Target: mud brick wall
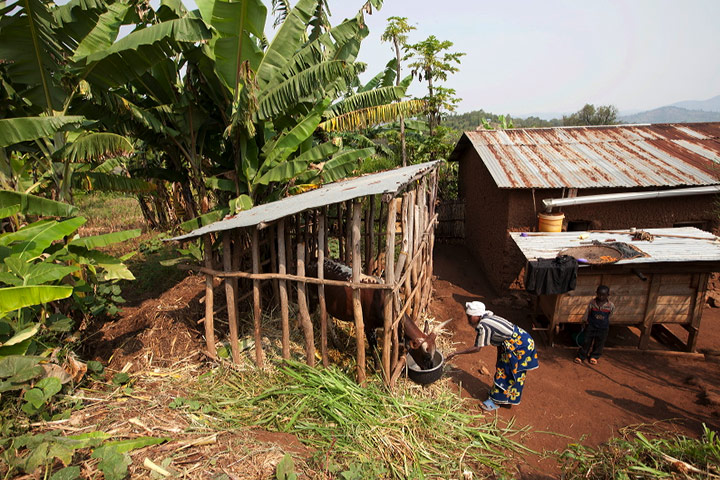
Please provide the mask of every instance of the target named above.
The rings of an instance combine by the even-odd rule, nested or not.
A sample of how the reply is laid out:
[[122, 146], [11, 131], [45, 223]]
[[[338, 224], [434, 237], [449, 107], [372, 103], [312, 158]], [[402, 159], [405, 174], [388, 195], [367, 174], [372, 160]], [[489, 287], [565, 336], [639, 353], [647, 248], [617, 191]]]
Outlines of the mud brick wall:
[[[542, 200], [546, 198], [559, 198], [568, 193], [562, 189], [536, 189], [533, 197], [532, 189], [499, 189], [476, 151], [468, 149], [460, 160], [459, 178], [461, 199], [465, 200], [465, 245], [484, 270], [493, 287], [499, 292], [509, 288], [523, 288], [524, 258], [507, 233], [513, 231], [537, 231], [537, 212], [543, 211]], [[565, 215], [565, 228], [569, 221], [589, 221], [589, 229], [604, 230], [616, 230], [632, 228], [668, 228], [684, 222], [697, 222], [703, 228], [719, 236], [720, 232], [719, 208], [716, 195], [695, 196], [652, 199], [571, 206], [560, 209]], [[658, 188], [642, 188], [624, 189], [596, 188], [577, 191], [579, 196], [601, 194], [661, 190]]]

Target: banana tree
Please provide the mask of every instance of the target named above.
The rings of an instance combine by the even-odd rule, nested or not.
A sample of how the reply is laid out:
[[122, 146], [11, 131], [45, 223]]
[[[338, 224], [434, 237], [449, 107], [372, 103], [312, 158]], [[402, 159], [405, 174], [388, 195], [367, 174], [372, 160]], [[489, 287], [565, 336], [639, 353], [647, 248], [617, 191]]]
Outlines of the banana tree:
[[[89, 185], [88, 178], [93, 178], [91, 185], [116, 190], [147, 190], [153, 188], [149, 183], [110, 173], [103, 163], [107, 159], [128, 156], [133, 150], [132, 145], [124, 136], [96, 131], [97, 124], [89, 118], [81, 118], [82, 124], [69, 131], [59, 128], [42, 136], [39, 131], [28, 130], [27, 125], [30, 120], [67, 117], [79, 103], [87, 103], [93, 96], [89, 81], [101, 87], [109, 72], [116, 78], [126, 78], [131, 74], [138, 74], [152, 67], [159, 45], [166, 51], [180, 50], [181, 43], [201, 41], [209, 37], [207, 27], [200, 20], [169, 23], [159, 29], [150, 27], [115, 42], [120, 24], [127, 19], [140, 21], [133, 3], [106, 3], [99, 0], [75, 0], [63, 6], [56, 6], [49, 0], [7, 1], [0, 22], [0, 84], [5, 90], [5, 96], [16, 100], [6, 113], [6, 124], [12, 125], [15, 142], [5, 142], [0, 158], [7, 165], [12, 155], [35, 164], [35, 170], [41, 172], [40, 185], [47, 182], [59, 199], [71, 200], [73, 186], [78, 182], [74, 174], [80, 164], [85, 187]], [[117, 68], [119, 57], [134, 64], [130, 71]]]

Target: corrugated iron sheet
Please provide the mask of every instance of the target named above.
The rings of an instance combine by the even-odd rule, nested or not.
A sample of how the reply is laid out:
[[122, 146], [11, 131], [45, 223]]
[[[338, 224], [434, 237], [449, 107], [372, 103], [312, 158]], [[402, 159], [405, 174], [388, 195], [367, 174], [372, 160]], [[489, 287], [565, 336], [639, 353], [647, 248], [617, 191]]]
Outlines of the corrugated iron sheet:
[[281, 218], [304, 211], [338, 203], [365, 196], [390, 193], [395, 194], [401, 190], [412, 181], [420, 176], [427, 175], [440, 161], [432, 161], [354, 178], [325, 185], [317, 189], [266, 204], [260, 205], [195, 230], [187, 234], [169, 239], [173, 240], [184, 240], [194, 238], [208, 233], [228, 230], [272, 222]]
[[[644, 231], [656, 236], [652, 242], [642, 241], [632, 241], [631, 234], [622, 234], [615, 232], [589, 232], [587, 238], [579, 239], [579, 234], [584, 232], [565, 232], [537, 234], [523, 237], [521, 232], [510, 232], [511, 237], [517, 245], [527, 260], [534, 260], [540, 258], [554, 258], [561, 250], [571, 247], [581, 246], [581, 241], [586, 242], [596, 240], [602, 243], [609, 238], [636, 246], [650, 256], [618, 261], [617, 264], [640, 264], [670, 262], [720, 262], [720, 242], [716, 236], [693, 227], [681, 227], [683, 228], [644, 229]], [[664, 237], [663, 235], [671, 235], [692, 237], [696, 238]]]
[[720, 183], [720, 122], [713, 123], [634, 125], [587, 127], [565, 127], [475, 131], [465, 132], [449, 159], [458, 160], [467, 148], [475, 148], [499, 188], [557, 188], [644, 187], [710, 185]]

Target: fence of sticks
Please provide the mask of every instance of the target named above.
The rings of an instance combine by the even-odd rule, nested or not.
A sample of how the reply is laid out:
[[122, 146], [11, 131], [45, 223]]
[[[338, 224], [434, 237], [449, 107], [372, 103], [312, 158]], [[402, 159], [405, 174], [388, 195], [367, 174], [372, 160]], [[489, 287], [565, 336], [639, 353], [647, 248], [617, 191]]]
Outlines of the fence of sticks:
[[[322, 187], [327, 195], [316, 190], [241, 212], [233, 223], [232, 217], [174, 239], [179, 240], [203, 236], [205, 256], [204, 266], [199, 269], [206, 277], [205, 316], [204, 320], [207, 354], [217, 356], [214, 299], [215, 279], [223, 279], [227, 305], [228, 333], [233, 362], [239, 362], [238, 325], [238, 303], [252, 297], [254, 328], [255, 363], [262, 367], [264, 360], [261, 319], [263, 308], [279, 308], [282, 328], [282, 356], [290, 358], [290, 302], [297, 302], [298, 322], [303, 332], [306, 362], [314, 366], [316, 356], [315, 333], [308, 301], [308, 288], [316, 288], [320, 328], [319, 342], [321, 363], [328, 366], [328, 321], [325, 287], [333, 285], [351, 290], [357, 349], [357, 381], [363, 385], [366, 378], [365, 334], [361, 298], [362, 290], [380, 291], [383, 304], [383, 336], [381, 358], [384, 380], [389, 383], [402, 368], [398, 331], [400, 319], [407, 313], [415, 322], [427, 307], [431, 293], [437, 189], [437, 161], [365, 176]], [[305, 272], [309, 264], [324, 265], [325, 258], [335, 258], [352, 269], [352, 275], [347, 281], [324, 278], [323, 268], [316, 268], [317, 275], [310, 276]], [[385, 281], [376, 283], [361, 282], [361, 276], [379, 276]], [[213, 244], [222, 246], [219, 257], [213, 257]], [[245, 222], [239, 221], [242, 214], [248, 218]], [[275, 215], [262, 215], [261, 209]], [[269, 221], [264, 218], [284, 215]], [[283, 215], [286, 206], [290, 213]], [[388, 178], [392, 188], [387, 188]]]

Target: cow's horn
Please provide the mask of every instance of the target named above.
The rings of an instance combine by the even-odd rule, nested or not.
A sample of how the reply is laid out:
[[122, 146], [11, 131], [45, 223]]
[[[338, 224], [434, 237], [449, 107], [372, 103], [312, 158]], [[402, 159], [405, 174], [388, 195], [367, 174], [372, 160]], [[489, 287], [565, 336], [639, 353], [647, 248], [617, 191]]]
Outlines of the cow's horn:
[[432, 329], [432, 332], [435, 333], [439, 331], [445, 326], [451, 322], [452, 322], [452, 319], [450, 319], [436, 326]]

